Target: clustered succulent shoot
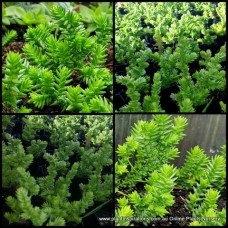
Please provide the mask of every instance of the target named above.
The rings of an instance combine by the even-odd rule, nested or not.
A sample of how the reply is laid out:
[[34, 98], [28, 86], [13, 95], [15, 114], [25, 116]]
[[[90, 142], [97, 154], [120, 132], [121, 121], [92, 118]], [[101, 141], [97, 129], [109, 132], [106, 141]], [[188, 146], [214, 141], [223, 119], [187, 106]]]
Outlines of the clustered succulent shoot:
[[[7, 56], [5, 65], [3, 67], [4, 77], [2, 81], [2, 92], [3, 102], [15, 110], [15, 112], [31, 112], [32, 110], [23, 106], [21, 101], [28, 98], [28, 103], [33, 105], [41, 110], [48, 106], [58, 106], [61, 111], [80, 112], [84, 113], [93, 112], [100, 112], [107, 113], [112, 112], [112, 74], [109, 69], [104, 66], [107, 59], [108, 47], [112, 41], [112, 19], [105, 14], [95, 15], [93, 20], [96, 25], [95, 34], [91, 34], [84, 25], [81, 17], [78, 12], [66, 9], [58, 5], [54, 5], [50, 11], [50, 22], [40, 24], [34, 27], [29, 27], [24, 36], [26, 42], [22, 54], [16, 53], [10, 51]], [[15, 33], [11, 32], [4, 38], [4, 45], [10, 40], [15, 37]]]

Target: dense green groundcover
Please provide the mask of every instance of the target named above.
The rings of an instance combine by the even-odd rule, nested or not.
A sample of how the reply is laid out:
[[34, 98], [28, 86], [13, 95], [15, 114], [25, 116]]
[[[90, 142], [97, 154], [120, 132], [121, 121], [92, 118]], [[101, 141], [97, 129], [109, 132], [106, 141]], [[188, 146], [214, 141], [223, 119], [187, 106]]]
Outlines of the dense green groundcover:
[[[30, 116], [3, 116], [2, 133], [2, 185], [4, 194], [3, 197], [3, 215], [9, 222], [17, 225], [24, 224], [39, 226], [45, 225], [50, 226], [72, 225], [81, 224], [86, 217], [101, 209], [105, 205], [111, 203], [113, 194], [113, 177], [112, 172], [113, 156], [112, 151], [113, 145], [112, 116], [44, 116], [32, 115]], [[110, 216], [112, 211], [108, 211]]]
[[9, 112], [18, 112], [25, 113], [34, 111], [39, 112], [44, 112], [47, 107], [52, 107], [59, 112], [79, 112], [83, 113], [98, 112], [108, 113], [112, 112], [112, 100], [113, 80], [112, 73], [106, 65], [109, 49], [112, 44], [112, 4], [108, 2], [104, 3], [92, 4], [88, 7], [80, 4], [77, 9], [68, 3], [43, 3], [32, 5], [23, 4], [3, 7], [3, 27], [6, 31], [3, 39], [3, 46], [5, 46], [17, 37], [17, 32], [11, 29], [10, 25], [16, 23], [22, 26], [26, 26], [26, 31], [23, 35], [25, 43], [21, 54], [13, 51], [9, 51], [6, 57], [6, 61], [3, 67], [2, 92], [4, 110], [8, 107]]
[[122, 112], [190, 112], [207, 112], [211, 105], [212, 112], [220, 113], [226, 110], [225, 104], [226, 72], [225, 62], [226, 60], [226, 13], [226, 2], [217, 3], [205, 2], [188, 3], [190, 2], [146, 2], [138, 3], [128, 2], [116, 4], [115, 29], [115, 58], [116, 62], [115, 69], [117, 86], [115, 88], [115, 110]]

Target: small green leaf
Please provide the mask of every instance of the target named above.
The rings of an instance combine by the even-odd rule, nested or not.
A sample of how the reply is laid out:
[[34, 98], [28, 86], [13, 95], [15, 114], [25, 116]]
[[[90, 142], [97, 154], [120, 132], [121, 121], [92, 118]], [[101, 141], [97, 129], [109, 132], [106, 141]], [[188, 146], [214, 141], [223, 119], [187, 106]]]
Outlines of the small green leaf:
[[32, 111], [32, 109], [29, 109], [24, 106], [22, 106], [18, 111], [18, 113], [31, 113]]
[[117, 200], [119, 204], [120, 207], [123, 207], [128, 206], [128, 201], [126, 197], [125, 196]]
[[16, 6], [10, 6], [5, 9], [6, 13], [6, 16], [19, 17], [19, 18], [23, 16], [25, 14], [26, 14], [25, 10], [23, 8]]
[[132, 216], [133, 214], [133, 210], [129, 207], [131, 206], [127, 206], [123, 207], [117, 210], [117, 214], [118, 216], [116, 217], [128, 218]]

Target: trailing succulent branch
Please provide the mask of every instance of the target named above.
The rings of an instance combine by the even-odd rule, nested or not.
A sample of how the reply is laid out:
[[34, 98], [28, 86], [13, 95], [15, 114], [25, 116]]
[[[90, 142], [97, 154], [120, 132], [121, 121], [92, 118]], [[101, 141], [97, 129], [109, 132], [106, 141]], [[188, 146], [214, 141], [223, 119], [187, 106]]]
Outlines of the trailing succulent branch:
[[189, 199], [188, 208], [193, 210], [202, 199], [201, 197], [209, 187], [217, 187], [215, 188], [219, 189], [222, 187], [218, 185], [224, 184], [225, 180], [224, 174], [225, 170], [225, 160], [222, 156], [218, 155], [218, 156], [213, 157], [209, 163], [208, 164], [206, 168], [207, 173], [199, 179], [199, 182], [197, 182], [194, 188], [194, 193], [189, 194]]
[[[30, 221], [33, 225], [38, 226], [46, 225], [51, 226], [56, 225], [60, 226], [70, 222], [76, 224], [80, 224], [83, 218], [89, 214], [88, 209], [96, 203], [100, 203], [100, 208], [108, 201], [112, 193], [113, 185], [113, 179], [111, 167], [112, 163], [112, 116], [106, 116], [40, 116], [23, 116], [22, 127], [22, 132], [15, 138], [12, 134], [14, 127], [11, 123], [15, 120], [10, 116], [3, 116], [4, 123], [2, 148], [3, 154], [3, 187], [7, 189], [11, 189], [16, 193], [15, 197], [11, 192], [6, 198], [6, 204], [10, 207], [11, 211], [6, 212], [3, 216], [11, 223], [19, 223], [23, 220]], [[75, 194], [82, 195], [80, 199], [74, 200], [75, 191], [80, 191]], [[35, 205], [33, 199], [40, 201], [40, 206]], [[82, 181], [78, 183], [79, 188], [75, 188], [77, 179]], [[36, 166], [35, 172], [31, 167]]]
[[[222, 91], [226, 89], [226, 84], [225, 71], [221, 69], [221, 62], [225, 61], [226, 57], [225, 52], [226, 54], [226, 45], [221, 47], [219, 52], [212, 57], [210, 50], [200, 52], [201, 57], [204, 59], [198, 63], [206, 68], [199, 71], [197, 71], [192, 75], [192, 79], [190, 76], [180, 78], [179, 81], [180, 92], [179, 92], [171, 97], [176, 100], [181, 108], [181, 101], [183, 106], [184, 100], [189, 99], [192, 101], [192, 106], [193, 108], [204, 104], [211, 91], [221, 90]], [[193, 78], [197, 80], [194, 82]], [[185, 109], [182, 108], [183, 112]], [[216, 78], [214, 77], [216, 74]], [[185, 110], [188, 111], [188, 109]]]
[[206, 172], [205, 167], [208, 163], [209, 162], [209, 158], [199, 146], [195, 146], [191, 151], [187, 153], [183, 167], [180, 170], [179, 168], [178, 177], [178, 183], [185, 187], [185, 188], [190, 189], [196, 184], [198, 180], [200, 180], [205, 173]]
[[[131, 134], [123, 145], [119, 145], [117, 151], [118, 159], [115, 166], [116, 170], [116, 190], [121, 187], [126, 186], [132, 186], [136, 183], [141, 181], [149, 175], [153, 170], [157, 169], [160, 165], [164, 164], [178, 156], [179, 152], [176, 146], [179, 142], [184, 136], [183, 132], [187, 124], [187, 119], [183, 117], [176, 117], [172, 120], [171, 116], [165, 115], [154, 115], [152, 120], [149, 122], [143, 121], [139, 121], [132, 129]], [[124, 174], [124, 179], [120, 177]], [[143, 164], [147, 164], [146, 166]]]
[[198, 226], [196, 225], [209, 226], [215, 225], [222, 226], [226, 220], [225, 215], [226, 213], [224, 208], [220, 212], [217, 207], [217, 201], [220, 195], [220, 190], [222, 190], [225, 185], [226, 171], [225, 153], [223, 152], [227, 149], [225, 143], [222, 147], [222, 155], [216, 155], [210, 159], [204, 152], [204, 151], [197, 146], [190, 151], [187, 156], [183, 167], [179, 169], [178, 176], [178, 181], [179, 185], [183, 186], [188, 189], [193, 189], [193, 193], [189, 193], [189, 198], [187, 201], [187, 208], [193, 213], [193, 217], [196, 218], [202, 217], [209, 218], [214, 218], [211, 220], [209, 219], [202, 222], [197, 220], [190, 223], [191, 226]]
[[2, 149], [3, 153], [2, 164], [2, 170], [4, 174], [2, 179], [3, 183], [3, 187], [11, 186], [16, 184], [19, 177], [19, 174], [17, 168], [20, 167], [26, 169], [27, 169], [32, 162], [33, 162], [33, 155], [31, 154], [26, 154], [24, 150], [23, 146], [20, 140], [12, 138], [12, 136], [6, 134], [6, 138], [8, 142], [6, 144], [3, 140]]
[[[145, 190], [144, 194], [139, 193], [135, 190], [130, 194], [128, 194], [127, 199], [125, 196], [117, 200], [120, 206], [120, 209], [117, 209], [116, 214], [117, 221], [116, 225], [120, 226], [123, 225], [128, 225], [131, 223], [127, 221], [121, 221], [121, 218], [125, 218], [134, 217], [144, 219], [142, 218], [148, 218], [148, 220], [139, 220], [140, 223], [141, 221], [144, 225], [148, 225], [150, 222], [149, 218], [153, 218], [157, 216], [162, 217], [169, 212], [165, 209], [174, 203], [174, 196], [170, 194], [175, 184], [175, 170], [177, 169], [170, 165], [164, 164], [161, 168], [153, 172], [147, 181], [146, 185], [144, 186]], [[133, 214], [134, 211], [134, 216], [132, 216]], [[117, 220], [120, 219], [120, 221]]]
[[11, 31], [7, 31], [6, 33], [2, 38], [2, 47], [6, 46], [8, 44], [17, 38], [18, 35], [16, 31], [14, 30], [9, 30]]
[[[88, 32], [83, 23], [80, 14], [74, 11], [67, 10], [59, 5], [54, 5], [50, 12], [51, 23], [40, 24], [35, 27], [29, 27], [24, 36], [26, 41], [23, 51], [23, 59], [19, 54], [9, 53], [3, 69], [5, 76], [2, 83], [3, 91], [3, 101], [17, 111], [20, 101], [27, 95], [29, 99], [27, 102], [42, 110], [46, 106], [50, 106], [55, 105], [61, 107], [62, 111], [81, 112], [110, 112], [112, 109], [112, 98], [106, 98], [108, 93], [112, 93], [112, 77], [111, 73], [105, 66], [108, 45], [111, 44], [111, 34], [110, 25], [106, 29], [107, 21], [104, 17], [98, 17], [94, 19], [97, 23], [97, 32], [94, 36]], [[12, 34], [8, 34], [4, 40], [4, 43], [11, 39]], [[77, 81], [76, 87], [73, 81]], [[96, 108], [94, 102], [99, 105]], [[77, 76], [73, 76], [75, 71]], [[88, 88], [91, 92], [87, 92]], [[86, 85], [82, 86], [83, 82]]]
[[3, 68], [3, 72], [5, 76], [2, 80], [2, 98], [6, 104], [12, 107], [16, 107], [17, 105], [21, 100], [21, 99], [25, 94], [27, 92], [31, 89], [32, 85], [32, 81], [28, 78], [23, 77], [23, 73], [24, 73], [26, 67], [24, 62], [22, 59], [20, 54], [12, 52], [9, 52], [6, 59], [6, 63]]
[[161, 79], [161, 75], [159, 73], [155, 73], [154, 75], [153, 82], [151, 90], [153, 95], [149, 96], [148, 95], [144, 97], [143, 108], [144, 111], [147, 112], [163, 112], [165, 111], [161, 108], [160, 101], [160, 96], [159, 96], [161, 89], [162, 84]]
[[178, 183], [186, 187], [184, 188], [190, 189], [196, 185], [201, 186], [201, 181], [203, 186], [202, 191], [210, 187], [216, 186], [217, 189], [222, 189], [225, 179], [226, 174], [225, 169], [226, 166], [224, 152], [226, 145], [224, 144], [222, 148], [222, 155], [216, 155], [211, 158], [205, 154], [203, 150], [197, 146], [192, 149], [187, 155], [183, 166], [178, 172]]
[[220, 212], [217, 207], [218, 207], [217, 202], [220, 195], [219, 196], [219, 191], [211, 189], [208, 189], [205, 195], [205, 197], [203, 201], [199, 206], [199, 207], [193, 210], [193, 217], [196, 218], [204, 218], [204, 220], [202, 221], [198, 221], [196, 220], [190, 223], [189, 226], [224, 226], [224, 225], [226, 222], [226, 210], [224, 207]]

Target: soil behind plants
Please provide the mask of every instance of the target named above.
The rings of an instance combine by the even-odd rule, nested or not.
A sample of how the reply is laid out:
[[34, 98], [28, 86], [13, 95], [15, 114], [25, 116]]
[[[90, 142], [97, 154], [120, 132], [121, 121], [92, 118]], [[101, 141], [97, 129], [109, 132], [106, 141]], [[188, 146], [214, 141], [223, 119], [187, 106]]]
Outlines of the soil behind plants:
[[169, 209], [168, 207], [169, 214], [163, 218], [167, 219], [154, 222], [151, 223], [153, 227], [154, 226], [188, 226], [190, 222], [190, 221], [186, 219], [192, 217], [192, 214], [187, 210], [185, 206], [187, 197], [188, 197], [189, 192], [187, 190], [181, 189], [174, 189], [172, 193], [175, 197], [175, 202]]
[[[10, 32], [10, 30], [14, 30], [18, 33], [18, 37], [17, 38], [14, 42], [10, 42], [8, 45], [3, 48], [2, 49], [2, 65], [6, 64], [5, 63], [5, 60], [8, 52], [11, 51], [19, 53], [22, 53], [23, 46], [25, 45], [25, 41], [23, 36], [26, 31], [27, 27], [28, 26], [23, 26], [15, 24], [10, 24], [12, 25], [7, 26], [7, 28]], [[5, 33], [3, 32], [2, 36], [4, 36]], [[2, 72], [2, 76], [3, 78], [3, 74]]]

